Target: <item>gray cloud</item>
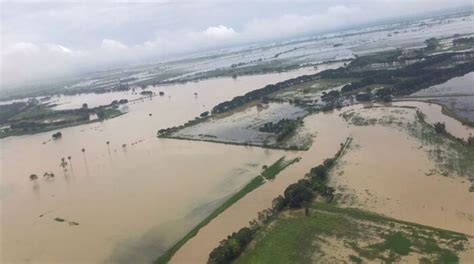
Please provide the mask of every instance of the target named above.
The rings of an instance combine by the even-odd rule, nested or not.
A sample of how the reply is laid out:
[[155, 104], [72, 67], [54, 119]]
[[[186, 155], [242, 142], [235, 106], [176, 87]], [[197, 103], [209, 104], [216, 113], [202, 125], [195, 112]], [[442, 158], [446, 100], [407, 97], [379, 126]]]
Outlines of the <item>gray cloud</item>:
[[168, 1], [121, 3], [91, 1], [55, 3], [47, 2], [1, 2], [1, 76], [0, 89], [9, 85], [44, 78], [54, 77], [126, 63], [148, 62], [178, 54], [231, 45], [283, 38], [333, 30], [379, 20], [417, 14], [449, 8], [472, 5], [472, 0], [445, 1], [421, 0], [411, 1], [407, 0], [309, 1], [298, 0], [294, 1], [184, 1], [174, 2]]

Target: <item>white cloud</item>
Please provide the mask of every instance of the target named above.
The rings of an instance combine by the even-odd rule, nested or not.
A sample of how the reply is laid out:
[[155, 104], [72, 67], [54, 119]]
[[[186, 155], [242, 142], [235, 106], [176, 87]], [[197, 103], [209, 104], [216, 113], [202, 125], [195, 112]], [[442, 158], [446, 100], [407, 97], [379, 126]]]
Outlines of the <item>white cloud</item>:
[[72, 54], [72, 51], [70, 49], [58, 44], [47, 44], [47, 47], [52, 51], [61, 53]]
[[19, 42], [7, 48], [6, 49], [4, 52], [6, 54], [13, 54], [17, 53], [30, 54], [35, 53], [38, 51], [38, 47], [35, 44], [27, 42]]
[[233, 28], [228, 27], [221, 25], [217, 26], [208, 27], [203, 33], [205, 35], [213, 38], [222, 39], [226, 39], [234, 37], [237, 35]]
[[191, 1], [175, 2], [171, 1], [114, 3], [105, 1], [71, 2], [58, 3], [36, 2], [32, 3], [2, 2], [0, 68], [0, 89], [9, 84], [49, 77], [55, 77], [80, 71], [85, 69], [92, 70], [124, 63], [137, 62], [178, 54], [245, 43], [289, 37], [330, 30], [403, 15], [410, 15], [452, 7], [467, 5], [473, 6], [472, 0], [360, 0], [356, 1], [342, 0], [320, 0], [268, 1], [240, 2], [235, 0], [211, 1]]
[[126, 50], [128, 47], [120, 42], [115, 40], [107, 39], [103, 39], [101, 44], [101, 48], [105, 50], [113, 51]]

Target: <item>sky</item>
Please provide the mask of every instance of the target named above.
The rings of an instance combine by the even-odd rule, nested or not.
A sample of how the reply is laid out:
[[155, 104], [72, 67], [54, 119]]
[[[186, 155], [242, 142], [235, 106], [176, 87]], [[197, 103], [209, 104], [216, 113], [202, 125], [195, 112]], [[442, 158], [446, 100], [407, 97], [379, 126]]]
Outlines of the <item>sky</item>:
[[454, 8], [474, 5], [472, 0], [309, 0], [231, 0], [131, 1], [4, 1], [0, 0], [0, 89], [45, 79], [67, 76], [82, 72], [104, 69], [120, 65], [155, 62], [178, 55], [231, 46], [275, 40], [320, 33], [394, 18], [412, 16]]

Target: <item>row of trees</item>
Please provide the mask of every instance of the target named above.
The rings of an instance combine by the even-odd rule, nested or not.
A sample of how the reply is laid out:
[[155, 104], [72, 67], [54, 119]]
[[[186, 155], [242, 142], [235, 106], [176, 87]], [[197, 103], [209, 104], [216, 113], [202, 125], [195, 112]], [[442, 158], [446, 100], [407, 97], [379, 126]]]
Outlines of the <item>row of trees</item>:
[[277, 134], [277, 141], [281, 141], [289, 135], [295, 131], [298, 126], [298, 125], [302, 123], [301, 119], [297, 118], [299, 119], [282, 119], [275, 123], [271, 122], [269, 122], [262, 125], [264, 126], [259, 127], [259, 131]]
[[461, 38], [455, 39], [451, 42], [453, 42], [453, 45], [474, 45], [474, 37], [470, 37], [466, 38]]
[[[391, 70], [366, 71], [360, 72], [343, 69], [335, 70], [322, 74], [329, 78], [362, 78], [361, 80], [346, 85], [342, 87], [341, 92], [346, 93], [374, 84], [384, 84], [391, 85], [390, 94], [401, 95], [409, 94], [436, 84], [444, 82], [454, 77], [463, 75], [474, 70], [474, 62], [470, 61], [466, 63], [459, 64], [450, 68], [439, 68], [429, 67], [438, 64], [451, 61], [456, 54], [454, 53], [446, 53], [430, 56], [419, 62], [399, 69]], [[471, 51], [466, 54], [472, 54]]]
[[212, 109], [212, 113], [220, 113], [228, 111], [236, 108], [254, 100], [259, 100], [265, 97], [270, 94], [289, 87], [306, 82], [313, 81], [319, 78], [319, 74], [314, 74], [310, 75], [305, 75], [294, 78], [280, 82], [276, 84], [271, 84], [259, 89], [249, 92], [242, 96], [238, 96], [233, 98], [232, 100], [223, 102], [217, 105]]
[[305, 178], [300, 180], [296, 183], [290, 185], [285, 189], [284, 194], [275, 198], [272, 203], [272, 207], [258, 213], [258, 219], [250, 221], [249, 227], [245, 227], [233, 233], [225, 239], [220, 242], [218, 246], [209, 254], [208, 264], [227, 264], [238, 258], [255, 236], [256, 232], [263, 226], [267, 224], [276, 217], [278, 213], [287, 207], [292, 208], [300, 208], [306, 205], [318, 195], [325, 198], [328, 202], [333, 201], [335, 188], [327, 186], [328, 174], [330, 169], [334, 166], [335, 162], [342, 154], [344, 150], [350, 143], [352, 139], [348, 138], [345, 143], [341, 143], [341, 147], [334, 157], [327, 159], [320, 165], [313, 168], [305, 176]]

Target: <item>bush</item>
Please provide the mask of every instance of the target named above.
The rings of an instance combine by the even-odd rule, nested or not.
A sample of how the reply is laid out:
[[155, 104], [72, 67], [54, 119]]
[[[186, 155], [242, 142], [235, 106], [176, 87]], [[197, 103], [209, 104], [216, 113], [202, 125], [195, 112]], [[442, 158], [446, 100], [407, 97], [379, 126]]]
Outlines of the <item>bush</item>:
[[250, 228], [244, 227], [236, 233], [235, 232], [230, 236], [220, 242], [219, 246], [212, 251], [209, 256], [208, 263], [211, 264], [219, 264], [230, 263], [240, 255], [248, 243], [252, 240], [254, 233]]

